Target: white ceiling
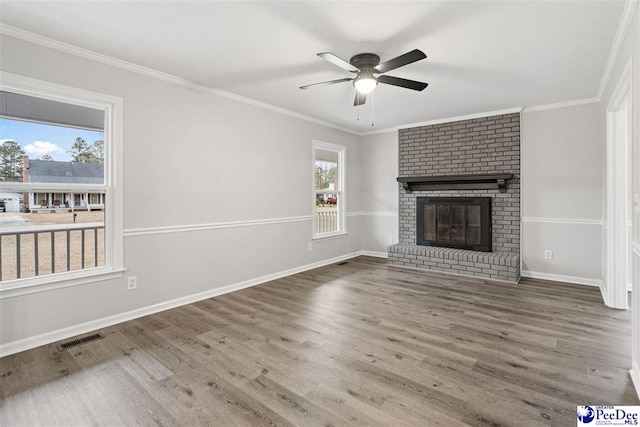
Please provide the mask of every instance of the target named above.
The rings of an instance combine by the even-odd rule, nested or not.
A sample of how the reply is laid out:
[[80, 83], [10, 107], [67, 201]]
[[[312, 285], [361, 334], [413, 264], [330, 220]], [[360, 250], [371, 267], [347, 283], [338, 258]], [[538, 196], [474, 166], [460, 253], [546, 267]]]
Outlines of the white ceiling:
[[[1, 0], [0, 23], [89, 50], [187, 79], [196, 83], [243, 96], [361, 132], [424, 121], [524, 106], [533, 106], [596, 97], [624, 6], [624, 1], [540, 1], [314, 2], [126, 1], [20, 2]], [[360, 108], [360, 122], [352, 104], [355, 91], [350, 83], [300, 90], [300, 85], [353, 76], [316, 56], [320, 52], [331, 52], [346, 60], [357, 53], [374, 52], [384, 61], [416, 48], [425, 52], [429, 58], [393, 71], [389, 75], [429, 82], [429, 87], [421, 92], [380, 84], [374, 93], [375, 128], [371, 127], [371, 101]]]

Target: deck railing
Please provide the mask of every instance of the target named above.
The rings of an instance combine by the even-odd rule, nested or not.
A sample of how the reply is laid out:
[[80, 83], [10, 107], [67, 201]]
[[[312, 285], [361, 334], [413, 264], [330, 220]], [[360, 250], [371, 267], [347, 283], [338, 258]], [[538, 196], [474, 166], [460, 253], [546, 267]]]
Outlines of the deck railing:
[[0, 229], [0, 281], [24, 278], [67, 271], [72, 271], [101, 266], [104, 262], [104, 223], [88, 223], [84, 224], [18, 227], [4, 230]]
[[315, 222], [316, 234], [326, 233], [330, 232], [334, 232], [338, 230], [338, 218], [337, 211], [322, 211], [320, 212], [316, 212], [316, 220]]

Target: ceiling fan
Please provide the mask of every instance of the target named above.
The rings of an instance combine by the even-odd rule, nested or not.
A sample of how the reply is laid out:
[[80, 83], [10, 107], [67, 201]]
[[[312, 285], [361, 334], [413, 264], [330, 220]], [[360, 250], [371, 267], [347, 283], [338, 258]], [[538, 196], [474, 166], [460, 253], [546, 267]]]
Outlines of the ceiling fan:
[[342, 69], [357, 74], [352, 78], [345, 78], [328, 81], [302, 86], [299, 89], [307, 89], [318, 86], [330, 85], [340, 83], [352, 81], [357, 91], [354, 106], [362, 105], [366, 102], [367, 94], [373, 91], [378, 83], [388, 84], [418, 91], [424, 90], [428, 85], [427, 83], [385, 75], [384, 73], [426, 58], [426, 55], [417, 48], [409, 52], [384, 62], [380, 64], [380, 57], [372, 53], [362, 53], [354, 56], [347, 62], [331, 53], [318, 53], [317, 55]]

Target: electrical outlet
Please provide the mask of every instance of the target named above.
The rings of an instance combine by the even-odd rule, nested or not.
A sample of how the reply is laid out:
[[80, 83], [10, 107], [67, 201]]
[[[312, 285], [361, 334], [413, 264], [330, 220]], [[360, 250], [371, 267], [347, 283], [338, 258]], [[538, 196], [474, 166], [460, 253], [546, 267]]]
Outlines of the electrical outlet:
[[308, 243], [308, 249], [307, 247], [308, 252], [312, 252], [313, 249], [312, 244], [313, 243]]
[[127, 290], [133, 290], [137, 289], [137, 276], [131, 276], [127, 278]]
[[544, 259], [549, 260], [551, 260], [553, 257], [553, 251], [551, 250], [545, 250], [544, 253]]
[[389, 245], [393, 244], [393, 236], [389, 236], [388, 239], [388, 244], [391, 244]]

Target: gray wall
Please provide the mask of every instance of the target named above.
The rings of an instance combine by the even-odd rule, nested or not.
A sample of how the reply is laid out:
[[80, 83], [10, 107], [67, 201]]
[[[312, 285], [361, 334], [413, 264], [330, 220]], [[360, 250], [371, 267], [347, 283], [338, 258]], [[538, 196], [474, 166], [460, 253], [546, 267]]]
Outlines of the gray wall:
[[[598, 102], [582, 105], [536, 111], [525, 111], [522, 115], [522, 205], [523, 227], [522, 276], [545, 277], [584, 283], [597, 284], [602, 278], [600, 257], [602, 249], [601, 233], [602, 221], [601, 189], [602, 185], [600, 141], [600, 107]], [[544, 259], [544, 250], [553, 250], [553, 260]]]
[[398, 188], [396, 179], [398, 175], [398, 131], [393, 131], [364, 137], [361, 147], [360, 179], [361, 183], [361, 207], [362, 211], [361, 222], [364, 231], [361, 241], [363, 250], [386, 256], [388, 244], [398, 243]]
[[[148, 308], [218, 289], [358, 253], [361, 247], [360, 137], [289, 116], [174, 84], [2, 35], [0, 57], [3, 71], [124, 98], [124, 260], [127, 276], [138, 276], [138, 289], [128, 293], [125, 278], [81, 285], [0, 300], [0, 345], [35, 344], [78, 331], [83, 325], [99, 327], [101, 318], [112, 321], [139, 314]], [[306, 251], [312, 235], [312, 143], [314, 139], [347, 146], [346, 193], [347, 210], [357, 214], [347, 216], [347, 235], [313, 242], [313, 252]], [[232, 225], [237, 221], [258, 221], [279, 218], [282, 222], [239, 227]], [[223, 228], [192, 231], [188, 227], [204, 224], [224, 224]], [[182, 227], [188, 229], [177, 232], [165, 233], [163, 227]], [[173, 206], [186, 208], [166, 208], [168, 200]]]

